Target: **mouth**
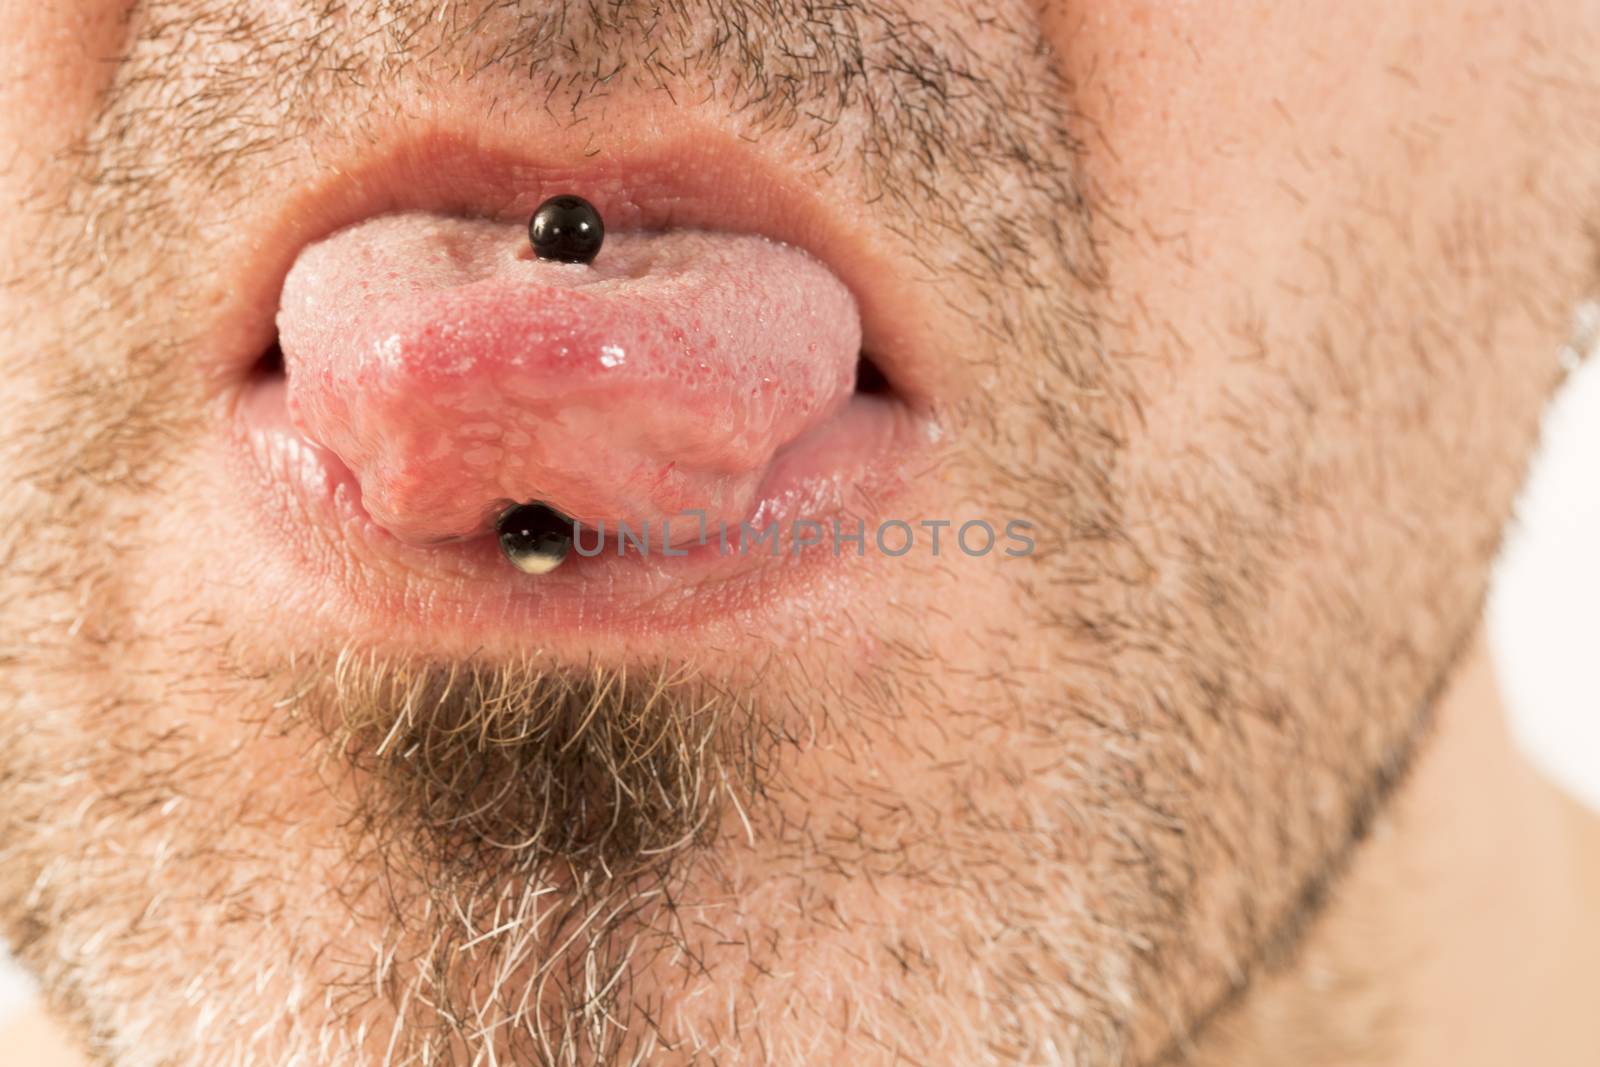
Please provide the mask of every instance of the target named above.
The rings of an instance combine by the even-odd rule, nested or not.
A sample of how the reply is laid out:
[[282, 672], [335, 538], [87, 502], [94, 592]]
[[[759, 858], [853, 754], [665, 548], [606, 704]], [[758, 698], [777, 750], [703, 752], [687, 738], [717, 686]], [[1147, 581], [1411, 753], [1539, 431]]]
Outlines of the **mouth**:
[[[351, 628], [381, 621], [384, 635], [478, 648], [519, 632], [593, 654], [595, 639], [827, 618], [877, 564], [873, 532], [927, 467], [947, 383], [919, 362], [916, 310], [854, 211], [823, 202], [808, 182], [704, 131], [614, 154], [536, 161], [510, 147], [434, 130], [317, 170], [253, 236], [248, 286], [214, 351], [229, 483], [247, 488], [244, 535], [282, 593]], [[606, 224], [605, 245], [591, 265], [536, 261], [528, 245], [527, 220], [541, 201], [568, 192], [592, 201]], [[576, 549], [550, 574], [526, 575], [508, 562], [493, 529], [497, 512], [536, 499], [573, 520]]]

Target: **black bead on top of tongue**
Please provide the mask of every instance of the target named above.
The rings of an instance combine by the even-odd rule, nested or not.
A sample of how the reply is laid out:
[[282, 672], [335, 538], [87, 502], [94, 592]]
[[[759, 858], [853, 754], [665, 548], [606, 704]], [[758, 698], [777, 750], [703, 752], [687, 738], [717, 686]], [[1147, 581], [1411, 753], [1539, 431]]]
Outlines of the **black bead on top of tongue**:
[[529, 235], [535, 253], [538, 259], [568, 263], [589, 263], [597, 256], [604, 238], [604, 225], [597, 210], [587, 201], [575, 195], [559, 195], [543, 201], [529, 222]]
[[504, 511], [497, 520], [496, 529], [500, 546], [507, 560], [525, 573], [536, 575], [549, 573], [562, 563], [569, 552], [574, 534], [573, 520], [541, 502], [513, 505]]

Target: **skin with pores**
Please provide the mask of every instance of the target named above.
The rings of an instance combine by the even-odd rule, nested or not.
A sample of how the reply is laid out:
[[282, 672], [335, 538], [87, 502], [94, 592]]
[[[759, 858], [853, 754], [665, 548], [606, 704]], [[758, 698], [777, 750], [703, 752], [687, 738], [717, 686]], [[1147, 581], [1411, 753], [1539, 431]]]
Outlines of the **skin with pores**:
[[[78, 0], [9, 6], [0, 40], [0, 359], [0, 478], [8, 488], [0, 549], [0, 917], [17, 956], [41, 978], [53, 1027], [34, 1062], [726, 1064], [1587, 1064], [1600, 1058], [1581, 991], [1593, 987], [1600, 834], [1509, 754], [1476, 631], [1486, 578], [1579, 305], [1596, 292], [1600, 11], [1585, 3], [1155, 4], [1021, 3], [381, 5]], [[370, 216], [406, 209], [523, 225], [546, 192], [575, 187], [603, 207], [608, 237], [683, 226], [704, 200], [725, 213], [694, 228], [762, 233], [804, 247], [849, 287], [898, 396], [935, 430], [878, 494], [895, 519], [1029, 520], [1036, 550], [1018, 559], [914, 552], [807, 570], [561, 570], [532, 579], [468, 548], [397, 546], [361, 522], [348, 484], [329, 481], [327, 507], [290, 486], [291, 452], [258, 484], [233, 464], [285, 275], [302, 249]]]

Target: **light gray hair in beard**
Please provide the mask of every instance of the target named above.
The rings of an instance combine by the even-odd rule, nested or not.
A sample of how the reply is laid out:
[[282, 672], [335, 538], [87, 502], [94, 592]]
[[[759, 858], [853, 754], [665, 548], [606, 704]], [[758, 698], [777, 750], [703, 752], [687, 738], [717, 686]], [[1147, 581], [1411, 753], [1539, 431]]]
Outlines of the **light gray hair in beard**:
[[349, 651], [295, 671], [295, 682], [276, 711], [286, 723], [312, 724], [323, 742], [320, 772], [342, 806], [352, 854], [345, 871], [362, 873], [340, 891], [352, 914], [387, 932], [371, 977], [334, 994], [348, 1006], [334, 1018], [371, 1015], [375, 989], [393, 1008], [390, 1063], [479, 1062], [488, 1050], [503, 1062], [550, 1064], [639, 1063], [658, 1049], [656, 994], [635, 984], [642, 967], [662, 953], [693, 956], [676, 914], [677, 895], [732, 811], [741, 818], [768, 786], [781, 733], [751, 701], [712, 684], [689, 667], [549, 669], [529, 659], [423, 662]]

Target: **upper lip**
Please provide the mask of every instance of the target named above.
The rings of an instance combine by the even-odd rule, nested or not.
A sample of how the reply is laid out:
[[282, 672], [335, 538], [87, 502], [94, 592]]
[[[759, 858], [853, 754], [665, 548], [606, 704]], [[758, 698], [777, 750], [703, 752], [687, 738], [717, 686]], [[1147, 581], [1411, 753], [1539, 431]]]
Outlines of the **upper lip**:
[[[301, 248], [346, 226], [380, 214], [414, 210], [525, 221], [543, 199], [560, 192], [578, 192], [598, 204], [610, 230], [684, 227], [759, 234], [800, 247], [827, 265], [855, 295], [862, 316], [863, 346], [903, 402], [930, 409], [955, 387], [949, 371], [918, 358], [927, 312], [886, 250], [889, 234], [876, 234], [861, 206], [824, 199], [808, 176], [769, 158], [738, 138], [700, 126], [646, 137], [627, 131], [615, 134], [621, 148], [592, 155], [538, 139], [541, 126], [525, 135], [501, 125], [470, 132], [436, 118], [422, 124], [400, 123], [389, 135], [357, 144], [308, 146], [302, 174], [291, 167], [271, 180], [294, 182], [275, 203], [232, 225], [244, 262], [237, 265], [230, 307], [209, 350], [220, 354], [211, 369], [232, 384], [274, 343], [274, 316], [284, 279]], [[642, 128], [652, 128], [648, 116], [633, 120]]]

